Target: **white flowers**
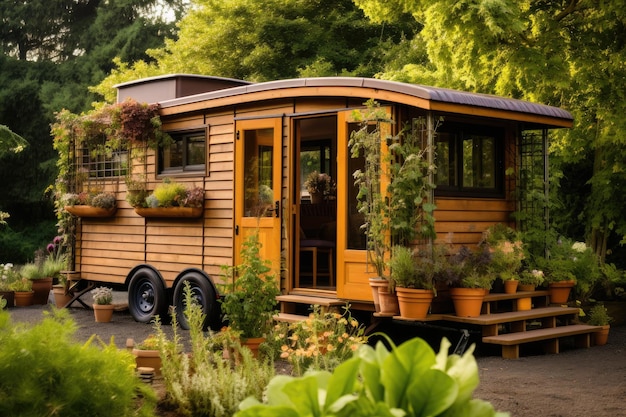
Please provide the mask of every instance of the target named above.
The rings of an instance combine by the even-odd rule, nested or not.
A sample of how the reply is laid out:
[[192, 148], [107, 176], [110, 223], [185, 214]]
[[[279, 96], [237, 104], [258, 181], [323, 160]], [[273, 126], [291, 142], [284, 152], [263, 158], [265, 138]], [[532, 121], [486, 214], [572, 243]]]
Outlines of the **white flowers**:
[[583, 242], [576, 242], [572, 244], [572, 250], [577, 251], [575, 252], [581, 253], [585, 252], [587, 249], [587, 247], [585, 243]]

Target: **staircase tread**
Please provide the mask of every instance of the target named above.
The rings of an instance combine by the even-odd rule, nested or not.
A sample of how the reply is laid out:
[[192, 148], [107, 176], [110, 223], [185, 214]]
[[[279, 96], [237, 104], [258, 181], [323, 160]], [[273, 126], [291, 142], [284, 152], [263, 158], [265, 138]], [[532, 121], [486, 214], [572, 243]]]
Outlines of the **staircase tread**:
[[574, 325], [561, 326], [552, 328], [544, 328], [522, 332], [519, 332], [483, 337], [482, 341], [485, 343], [490, 343], [506, 345], [512, 345], [554, 338], [562, 336], [576, 335], [581, 334], [595, 332], [600, 330], [600, 326], [594, 326], [583, 324], [576, 324]]
[[303, 315], [287, 313], [279, 313], [274, 316], [274, 320], [276, 321], [292, 323], [290, 322], [299, 322], [307, 319], [308, 317]]
[[280, 302], [293, 303], [306, 304], [310, 305], [331, 306], [337, 306], [346, 304], [345, 300], [340, 300], [336, 298], [329, 298], [313, 296], [286, 294], [288, 295], [280, 295], [275, 298]]
[[443, 320], [482, 325], [486, 325], [503, 323], [549, 317], [578, 314], [579, 309], [574, 307], [540, 307], [530, 310], [498, 313], [484, 314], [477, 317], [461, 317], [453, 315], [442, 315]]

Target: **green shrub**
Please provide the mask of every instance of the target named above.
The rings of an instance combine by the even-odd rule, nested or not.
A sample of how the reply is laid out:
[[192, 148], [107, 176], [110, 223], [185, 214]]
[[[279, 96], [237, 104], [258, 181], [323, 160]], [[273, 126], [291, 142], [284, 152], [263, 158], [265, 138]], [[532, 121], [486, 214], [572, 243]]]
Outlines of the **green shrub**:
[[473, 346], [463, 356], [447, 354], [450, 344], [445, 338], [437, 355], [423, 339], [415, 338], [389, 351], [379, 342], [375, 348], [368, 345], [361, 346], [357, 355], [337, 367], [332, 374], [326, 371], [315, 371], [298, 378], [281, 375], [273, 378], [267, 389], [265, 405], [250, 397], [243, 402], [238, 417], [288, 416], [292, 417], [307, 416], [363, 417], [368, 416], [390, 417], [395, 416], [458, 416], [471, 417], [504, 416], [508, 414], [497, 413], [490, 403], [471, 398], [479, 382], [477, 363], [472, 355]]
[[[158, 320], [155, 324], [162, 364], [162, 373], [166, 387], [167, 395], [166, 400], [183, 415], [194, 416], [231, 417], [238, 409], [239, 403], [248, 396], [261, 398], [264, 388], [274, 375], [274, 366], [270, 360], [260, 361], [255, 359], [249, 349], [241, 347], [238, 336], [229, 332], [214, 334], [205, 334], [202, 329], [205, 318], [200, 306], [193, 302], [188, 286], [185, 290], [185, 315], [190, 326], [189, 334], [191, 351], [189, 355], [185, 354], [176, 320], [176, 315], [172, 313], [173, 338], [169, 338], [165, 335]], [[222, 349], [227, 346], [231, 358], [235, 360], [225, 358]]]
[[65, 416], [152, 416], [156, 403], [156, 396], [150, 387], [139, 380], [134, 371], [134, 359], [128, 351], [119, 351], [112, 340], [109, 345], [95, 346], [93, 339], [82, 345], [71, 341], [77, 326], [66, 310], [59, 310], [47, 315], [40, 323], [33, 325], [11, 323], [9, 313], [0, 311], [0, 416]]
[[171, 181], [169, 182], [164, 182], [158, 185], [153, 192], [154, 197], [157, 199], [159, 207], [168, 207], [182, 205], [183, 200], [187, 197], [187, 191], [186, 187], [182, 184], [175, 182]]

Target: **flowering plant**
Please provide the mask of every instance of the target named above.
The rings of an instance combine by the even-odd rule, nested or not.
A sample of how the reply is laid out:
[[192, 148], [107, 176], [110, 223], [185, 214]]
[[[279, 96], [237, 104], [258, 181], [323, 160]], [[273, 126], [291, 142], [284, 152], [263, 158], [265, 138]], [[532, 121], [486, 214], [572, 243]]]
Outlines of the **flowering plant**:
[[110, 209], [116, 206], [116, 198], [114, 194], [109, 192], [83, 192], [79, 193], [67, 193], [63, 195], [61, 201], [64, 206], [85, 205], [101, 208]]
[[161, 207], [203, 207], [204, 203], [205, 192], [202, 187], [196, 187], [188, 188], [184, 185], [166, 178], [162, 183], [158, 185], [150, 195], [142, 203], [144, 207], [154, 208]]
[[107, 305], [112, 304], [113, 298], [112, 293], [112, 289], [107, 287], [98, 287], [91, 291], [94, 303], [100, 305]]
[[542, 284], [545, 280], [543, 271], [535, 269], [531, 270], [525, 270], [520, 273], [520, 278], [519, 280], [521, 284], [528, 285], [533, 285], [538, 286]]
[[13, 269], [14, 265], [11, 263], [7, 263], [5, 264], [0, 264], [0, 291], [8, 291], [12, 290], [12, 284], [20, 279], [20, 275]]
[[275, 326], [271, 343], [280, 345], [280, 357], [287, 360], [293, 367], [293, 373], [300, 376], [310, 369], [330, 371], [346, 360], [352, 357], [359, 346], [367, 342], [367, 338], [364, 334], [365, 330], [364, 326], [359, 324], [357, 320], [351, 316], [348, 306], [344, 307], [343, 314], [335, 312], [323, 312], [320, 306], [315, 306], [312, 312], [306, 320], [293, 323], [280, 323]]

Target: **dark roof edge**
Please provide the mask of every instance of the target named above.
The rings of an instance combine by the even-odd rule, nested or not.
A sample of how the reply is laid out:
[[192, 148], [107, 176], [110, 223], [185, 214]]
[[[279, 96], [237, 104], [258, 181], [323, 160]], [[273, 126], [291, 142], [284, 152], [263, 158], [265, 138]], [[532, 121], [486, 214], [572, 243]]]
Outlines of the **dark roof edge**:
[[242, 80], [224, 77], [208, 76], [195, 74], [177, 73], [173, 73], [175, 74], [170, 74], [148, 77], [136, 80], [129, 81], [114, 85], [113, 87], [117, 89], [127, 87], [134, 85], [147, 83], [156, 81], [160, 81], [169, 79], [182, 78], [193, 78], [207, 80], [212, 80], [229, 81], [234, 83], [238, 83], [242, 85], [247, 85], [252, 84], [251, 82]]

